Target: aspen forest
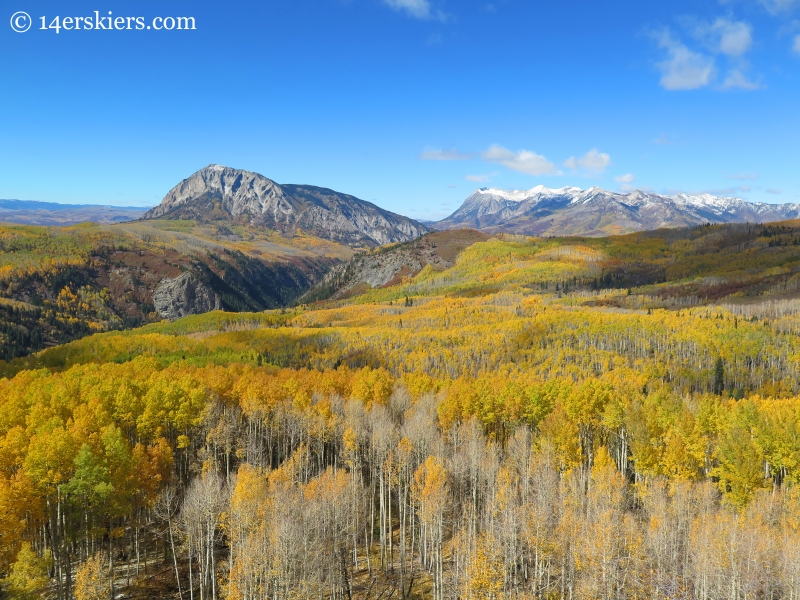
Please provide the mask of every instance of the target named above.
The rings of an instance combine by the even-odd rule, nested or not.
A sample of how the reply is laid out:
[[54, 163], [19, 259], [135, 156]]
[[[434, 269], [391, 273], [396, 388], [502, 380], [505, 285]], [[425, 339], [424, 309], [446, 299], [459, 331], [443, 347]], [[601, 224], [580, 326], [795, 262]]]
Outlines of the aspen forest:
[[791, 222], [772, 226], [736, 225], [667, 230], [599, 239], [498, 236], [471, 244], [447, 269], [426, 266], [387, 285], [342, 297], [260, 312], [215, 312], [97, 333], [0, 363], [0, 593], [12, 599], [174, 598], [180, 600], [422, 600], [607, 599], [800, 600], [800, 484], [800, 227]]

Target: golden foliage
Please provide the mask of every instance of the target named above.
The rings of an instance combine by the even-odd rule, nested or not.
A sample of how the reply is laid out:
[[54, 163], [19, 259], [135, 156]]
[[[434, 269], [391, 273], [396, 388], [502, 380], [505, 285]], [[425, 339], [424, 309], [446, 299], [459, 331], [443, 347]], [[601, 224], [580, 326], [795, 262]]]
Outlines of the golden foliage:
[[7, 582], [9, 594], [12, 600], [33, 600], [43, 597], [50, 582], [49, 571], [52, 565], [52, 561], [49, 550], [44, 552], [44, 556], [40, 557], [32, 550], [30, 543], [23, 543], [15, 561], [12, 566]]
[[108, 577], [104, 572], [102, 561], [100, 555], [95, 555], [87, 560], [80, 566], [76, 572], [74, 586], [74, 593], [76, 600], [104, 600], [109, 597], [110, 586]]

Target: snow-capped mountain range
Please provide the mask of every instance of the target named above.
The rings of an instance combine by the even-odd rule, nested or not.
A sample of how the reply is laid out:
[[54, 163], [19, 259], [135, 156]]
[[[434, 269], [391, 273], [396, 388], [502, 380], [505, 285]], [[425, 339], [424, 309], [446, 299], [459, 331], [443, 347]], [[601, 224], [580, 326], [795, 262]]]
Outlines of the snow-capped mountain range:
[[481, 188], [467, 198], [459, 209], [449, 216], [433, 225], [436, 229], [451, 229], [469, 227], [492, 232], [506, 232], [540, 236], [555, 235], [601, 236], [668, 227], [680, 227], [706, 223], [751, 222], [758, 223], [800, 218], [800, 204], [773, 204], [750, 202], [734, 197], [721, 197], [708, 194], [692, 195], [686, 194], [666, 195], [637, 191], [626, 194], [611, 192], [595, 187], [585, 190], [573, 187], [550, 189], [540, 185], [526, 191], [507, 191], [494, 188]]

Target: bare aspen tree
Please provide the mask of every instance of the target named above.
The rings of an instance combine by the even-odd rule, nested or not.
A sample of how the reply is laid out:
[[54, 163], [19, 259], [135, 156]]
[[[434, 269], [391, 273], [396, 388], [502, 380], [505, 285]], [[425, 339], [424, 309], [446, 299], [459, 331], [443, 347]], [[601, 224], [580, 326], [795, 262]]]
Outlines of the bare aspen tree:
[[176, 530], [178, 526], [177, 518], [180, 506], [176, 488], [172, 486], [168, 486], [163, 491], [158, 500], [153, 507], [153, 515], [156, 520], [166, 524], [165, 536], [169, 543], [178, 592], [180, 600], [183, 600], [183, 595], [178, 565], [178, 555], [176, 549], [175, 539], [178, 532]]
[[523, 483], [523, 501], [521, 509], [523, 514], [523, 535], [528, 551], [529, 566], [525, 576], [534, 594], [546, 595], [552, 591], [552, 579], [558, 571], [558, 557], [556, 539], [556, 529], [558, 525], [558, 509], [561, 502], [559, 490], [559, 474], [555, 466], [554, 459], [549, 451], [545, 450], [532, 455]]
[[398, 433], [394, 422], [388, 409], [380, 405], [374, 405], [369, 414], [371, 433], [371, 453], [373, 498], [377, 494], [376, 500], [378, 513], [375, 517], [378, 527], [381, 562], [382, 567], [385, 571], [390, 569], [389, 556], [391, 537], [391, 504], [392, 498], [390, 451], [398, 442]]
[[222, 486], [222, 480], [213, 471], [194, 480], [186, 492], [181, 512], [181, 523], [188, 549], [190, 573], [193, 565], [196, 565], [197, 571], [200, 600], [218, 600], [215, 546], [219, 540], [221, 516], [225, 508], [225, 496]]
[[447, 472], [440, 460], [431, 456], [418, 468], [414, 475], [413, 491], [418, 505], [421, 533], [420, 538], [423, 549], [422, 554], [424, 566], [432, 573], [434, 584], [434, 600], [440, 600], [444, 597], [443, 582], [443, 558], [444, 524], [445, 513], [449, 492], [447, 480]]

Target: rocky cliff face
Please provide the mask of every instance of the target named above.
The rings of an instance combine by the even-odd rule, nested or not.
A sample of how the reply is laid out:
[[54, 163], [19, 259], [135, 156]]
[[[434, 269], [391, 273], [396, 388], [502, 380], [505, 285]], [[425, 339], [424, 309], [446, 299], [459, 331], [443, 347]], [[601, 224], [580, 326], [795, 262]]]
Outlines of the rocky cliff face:
[[200, 314], [214, 310], [220, 310], [222, 306], [218, 295], [210, 288], [197, 279], [192, 273], [186, 272], [175, 278], [165, 280], [155, 291], [153, 295], [153, 301], [156, 309], [160, 316], [172, 320], [194, 314]]
[[338, 299], [362, 293], [370, 288], [386, 287], [400, 283], [404, 277], [415, 277], [426, 265], [438, 271], [452, 267], [461, 251], [474, 243], [487, 240], [490, 236], [478, 231], [467, 229], [431, 233], [411, 242], [356, 255], [348, 262], [336, 266], [329, 271], [316, 286], [300, 298], [300, 302], [307, 303], [330, 298]]
[[188, 218], [201, 221], [222, 220], [243, 220], [282, 232], [290, 232], [301, 229], [319, 237], [354, 246], [372, 246], [412, 240], [427, 232], [426, 227], [408, 218], [382, 209], [368, 202], [329, 189], [302, 185], [280, 185], [260, 174], [211, 164], [192, 175], [173, 188], [158, 206], [147, 212], [143, 218]]

